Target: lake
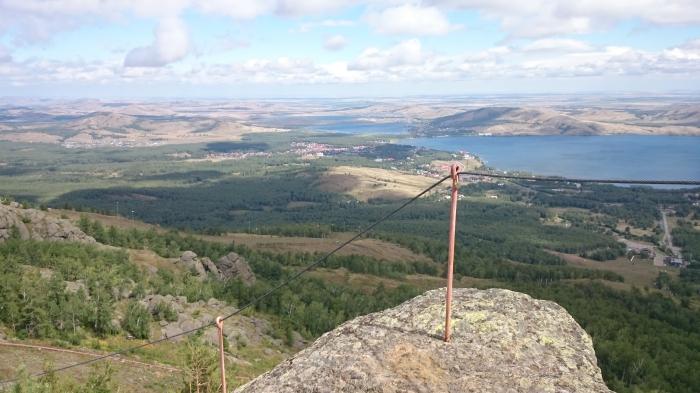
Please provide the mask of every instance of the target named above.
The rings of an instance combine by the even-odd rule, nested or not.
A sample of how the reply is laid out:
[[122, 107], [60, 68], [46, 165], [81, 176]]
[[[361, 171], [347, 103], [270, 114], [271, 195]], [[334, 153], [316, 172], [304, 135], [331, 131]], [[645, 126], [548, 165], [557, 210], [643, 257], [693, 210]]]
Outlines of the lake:
[[391, 135], [403, 134], [407, 132], [409, 124], [404, 122], [378, 122], [367, 119], [358, 118], [354, 116], [344, 115], [280, 115], [276, 114], [271, 116], [261, 116], [253, 118], [257, 124], [270, 127], [275, 127], [323, 132], [374, 135]]
[[659, 136], [617, 135], [615, 136], [514, 136], [510, 137], [482, 136], [463, 136], [428, 138], [412, 138], [402, 139], [398, 143], [449, 151], [466, 151], [476, 155], [486, 162], [487, 166], [502, 170], [513, 170], [526, 171], [533, 174], [588, 178], [620, 178], [675, 180], [700, 180], [700, 137], [678, 136]]

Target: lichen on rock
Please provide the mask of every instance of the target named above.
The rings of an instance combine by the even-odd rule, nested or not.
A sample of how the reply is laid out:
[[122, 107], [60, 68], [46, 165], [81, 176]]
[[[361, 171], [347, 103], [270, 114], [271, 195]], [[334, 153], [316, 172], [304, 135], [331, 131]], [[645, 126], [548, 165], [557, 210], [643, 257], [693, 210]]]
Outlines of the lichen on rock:
[[391, 309], [356, 318], [325, 334], [309, 347], [270, 371], [236, 390], [237, 393], [366, 392], [389, 393], [414, 392], [610, 392], [602, 380], [590, 337], [561, 306], [549, 301], [536, 300], [527, 295], [502, 289], [456, 289], [454, 293], [452, 320], [453, 329], [451, 342], [446, 343], [442, 340], [444, 317], [444, 289], [430, 291]]

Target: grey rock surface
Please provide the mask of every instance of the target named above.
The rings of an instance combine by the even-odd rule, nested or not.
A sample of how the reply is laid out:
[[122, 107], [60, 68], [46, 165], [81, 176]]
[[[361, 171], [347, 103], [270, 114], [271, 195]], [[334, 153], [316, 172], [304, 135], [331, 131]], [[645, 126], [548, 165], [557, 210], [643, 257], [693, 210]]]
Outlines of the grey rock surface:
[[[177, 313], [177, 319], [173, 321], [159, 321], [160, 336], [155, 338], [173, 337], [190, 329], [208, 324], [214, 321], [217, 316], [224, 316], [232, 314], [237, 308], [228, 305], [224, 302], [213, 298], [205, 302], [188, 303], [186, 297], [178, 296], [152, 294], [145, 297], [139, 301], [149, 312], [153, 313], [157, 305], [161, 303], [168, 305]], [[251, 344], [260, 345], [264, 342], [269, 342], [279, 346], [283, 345], [281, 341], [272, 337], [273, 328], [267, 320], [240, 315], [227, 319], [224, 325], [224, 334], [231, 345], [246, 345]], [[216, 329], [212, 327], [204, 331], [204, 340], [213, 345], [218, 345], [218, 337]], [[173, 338], [173, 341], [185, 340], [185, 336]]]
[[206, 271], [202, 263], [194, 252], [190, 251], [184, 251], [180, 258], [178, 262], [186, 267], [186, 268], [195, 272], [199, 278], [203, 280], [207, 276]]
[[220, 278], [220, 274], [216, 265], [212, 262], [210, 258], [206, 257], [205, 257], [201, 259], [201, 263], [206, 271], [212, 273], [215, 277]]
[[255, 276], [246, 260], [241, 256], [234, 252], [232, 252], [222, 257], [216, 262], [216, 266], [222, 279], [224, 280], [237, 279], [241, 280], [244, 284], [249, 285], [254, 284], [256, 280]]
[[26, 239], [57, 241], [73, 241], [89, 243], [95, 243], [95, 239], [87, 235], [69, 221], [68, 220], [56, 218], [49, 214], [43, 211], [34, 209], [22, 209], [16, 202], [9, 205], [0, 204], [0, 242], [10, 238], [14, 227], [16, 228], [21, 238]]
[[549, 301], [536, 300], [527, 295], [502, 289], [476, 290], [478, 289], [455, 289], [453, 304], [452, 341], [446, 344], [442, 339], [444, 319], [444, 289], [430, 291], [394, 308], [354, 319], [325, 334], [309, 347], [247, 384], [234, 392], [279, 393], [373, 392], [380, 393], [419, 392], [567, 392], [610, 392], [602, 380], [590, 337], [561, 306]]

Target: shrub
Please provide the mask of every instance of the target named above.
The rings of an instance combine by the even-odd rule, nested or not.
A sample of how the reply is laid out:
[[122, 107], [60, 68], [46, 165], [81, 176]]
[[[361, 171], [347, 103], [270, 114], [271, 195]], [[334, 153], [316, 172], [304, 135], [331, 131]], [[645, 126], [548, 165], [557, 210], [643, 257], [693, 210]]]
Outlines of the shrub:
[[133, 335], [135, 338], [142, 339], [148, 339], [150, 331], [151, 314], [146, 309], [146, 308], [136, 301], [133, 301], [128, 304], [126, 314], [122, 323], [122, 328]]

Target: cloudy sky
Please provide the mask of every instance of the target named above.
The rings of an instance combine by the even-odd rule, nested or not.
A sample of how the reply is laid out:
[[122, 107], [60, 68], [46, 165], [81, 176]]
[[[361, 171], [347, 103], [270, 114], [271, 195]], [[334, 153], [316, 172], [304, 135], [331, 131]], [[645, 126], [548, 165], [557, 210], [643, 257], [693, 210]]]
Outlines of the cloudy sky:
[[0, 96], [75, 97], [308, 97], [501, 94], [510, 93], [645, 92], [700, 91], [700, 0], [435, 0], [429, 1], [285, 0], [0, 0]]

